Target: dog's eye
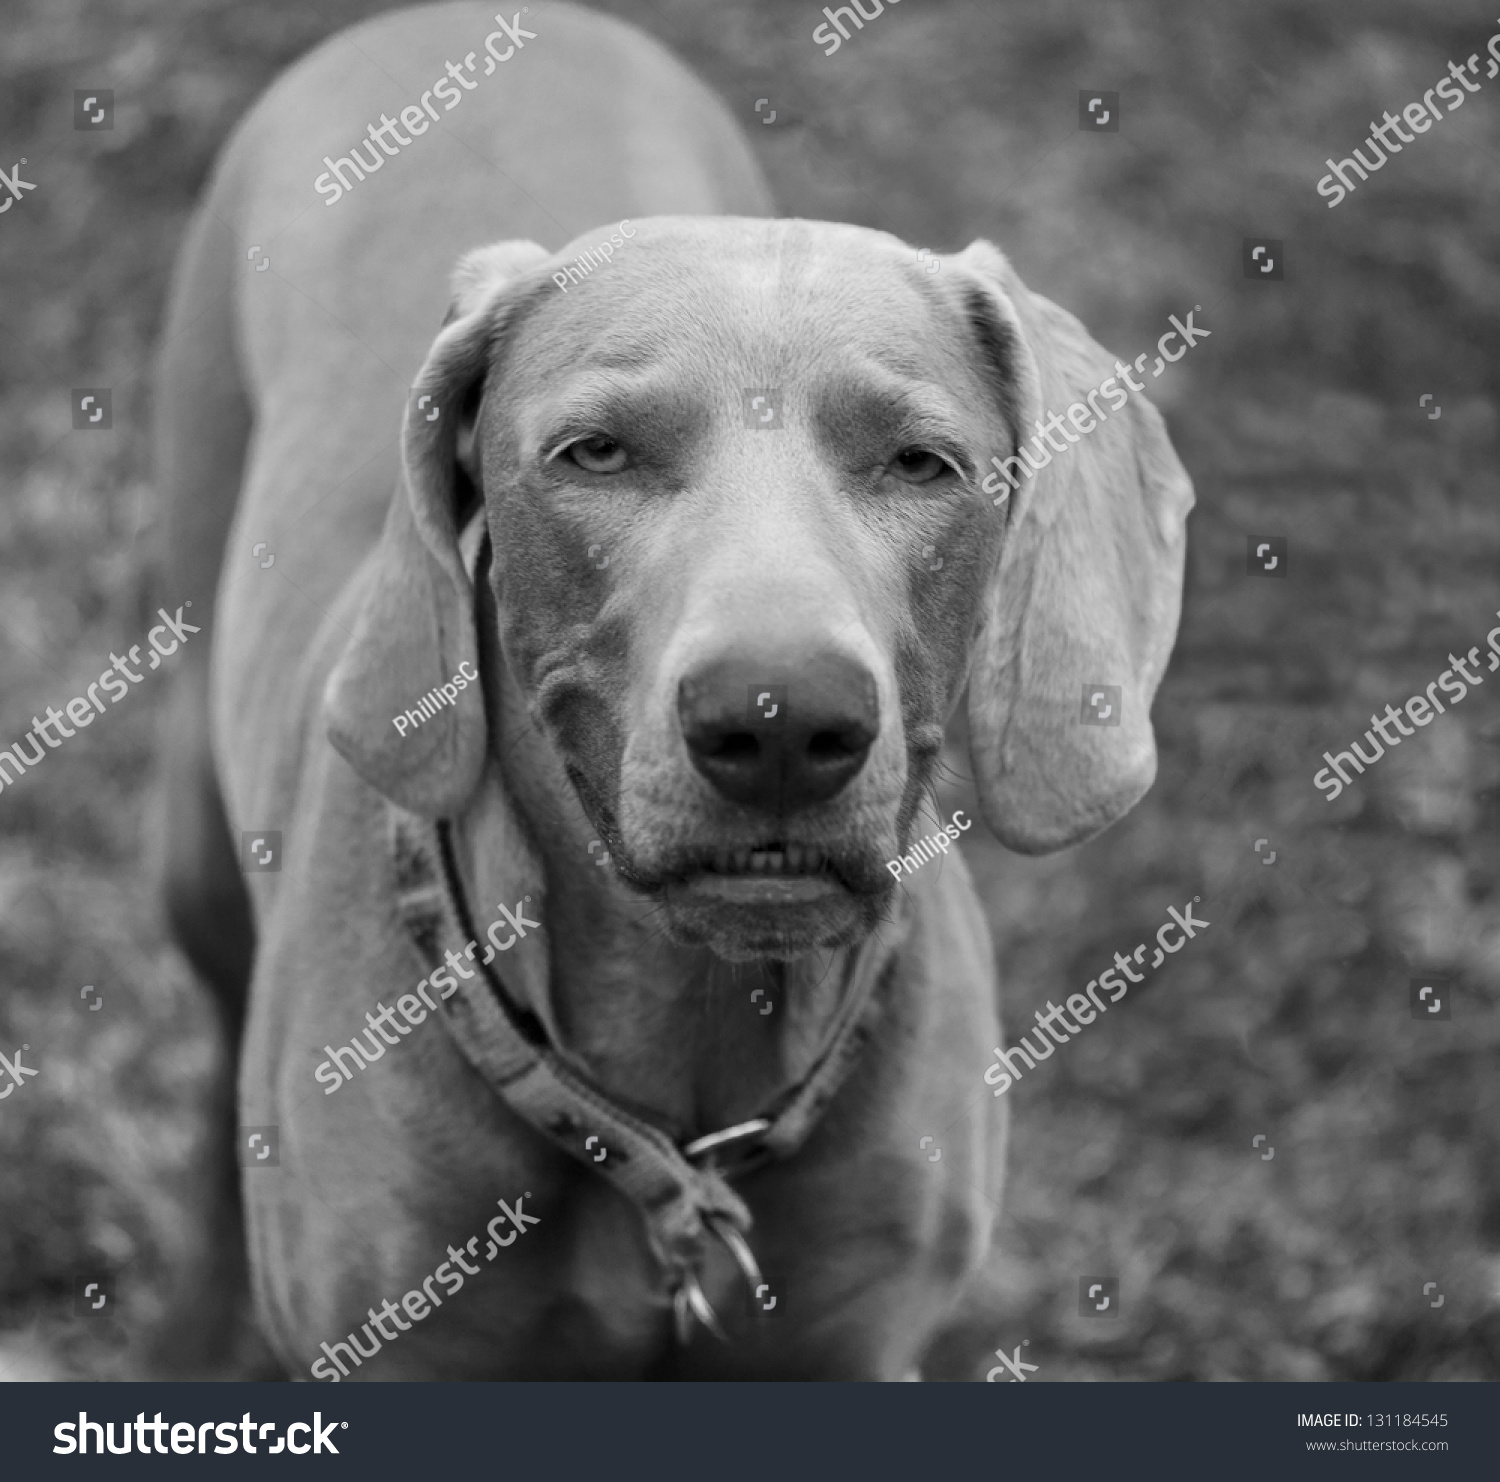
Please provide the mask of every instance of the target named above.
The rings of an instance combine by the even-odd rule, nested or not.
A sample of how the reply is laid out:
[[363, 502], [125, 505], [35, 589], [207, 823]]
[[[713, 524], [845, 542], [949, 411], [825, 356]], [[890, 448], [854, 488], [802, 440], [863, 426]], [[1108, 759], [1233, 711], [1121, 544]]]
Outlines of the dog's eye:
[[924, 484], [932, 481], [951, 469], [950, 465], [941, 457], [927, 449], [913, 446], [901, 450], [889, 466], [889, 471], [903, 481], [914, 484]]
[[625, 446], [611, 437], [601, 435], [582, 439], [564, 450], [564, 455], [581, 468], [589, 472], [604, 474], [619, 472], [625, 468], [629, 460]]

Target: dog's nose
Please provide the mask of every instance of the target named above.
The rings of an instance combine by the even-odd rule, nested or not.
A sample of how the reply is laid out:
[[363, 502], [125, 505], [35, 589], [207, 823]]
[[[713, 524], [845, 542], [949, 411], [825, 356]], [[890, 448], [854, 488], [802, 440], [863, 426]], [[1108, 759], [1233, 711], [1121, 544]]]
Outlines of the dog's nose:
[[720, 793], [734, 802], [781, 814], [828, 800], [841, 791], [861, 769], [879, 730], [878, 688], [871, 673], [848, 656], [825, 654], [800, 664], [768, 664], [763, 656], [747, 655], [714, 660], [680, 681], [678, 701], [679, 722], [694, 766]]

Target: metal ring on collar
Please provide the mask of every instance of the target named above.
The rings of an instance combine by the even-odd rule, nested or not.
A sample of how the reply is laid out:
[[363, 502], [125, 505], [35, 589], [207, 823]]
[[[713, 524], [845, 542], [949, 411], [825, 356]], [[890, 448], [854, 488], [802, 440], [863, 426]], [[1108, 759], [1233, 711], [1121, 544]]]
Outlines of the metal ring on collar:
[[742, 1231], [726, 1216], [710, 1213], [705, 1216], [708, 1225], [730, 1252], [745, 1279], [753, 1300], [758, 1294], [758, 1289], [764, 1284], [762, 1274], [752, 1250]]
[[729, 1339], [723, 1330], [694, 1273], [686, 1270], [680, 1284], [672, 1295], [677, 1341], [684, 1346], [691, 1336], [691, 1320], [695, 1317], [719, 1340], [727, 1343]]
[[770, 1118], [757, 1117], [696, 1139], [682, 1147], [683, 1156], [690, 1161], [726, 1146], [763, 1133], [771, 1128]]
[[[723, 1329], [694, 1272], [686, 1269], [672, 1297], [678, 1342], [685, 1345], [690, 1336], [692, 1318], [696, 1318], [721, 1341], [730, 1341]], [[704, 1221], [729, 1251], [745, 1280], [753, 1302], [764, 1284], [762, 1274], [753, 1252], [743, 1234], [728, 1216], [708, 1212]]]

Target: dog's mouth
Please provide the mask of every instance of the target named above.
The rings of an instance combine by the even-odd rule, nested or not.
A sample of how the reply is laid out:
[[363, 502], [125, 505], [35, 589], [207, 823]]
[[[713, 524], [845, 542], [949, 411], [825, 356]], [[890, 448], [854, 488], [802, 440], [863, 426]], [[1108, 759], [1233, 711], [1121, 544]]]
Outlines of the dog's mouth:
[[778, 841], [739, 848], [720, 848], [704, 856], [698, 864], [698, 872], [729, 878], [742, 877], [748, 875], [766, 877], [798, 877], [835, 873], [831, 857], [820, 848]]
[[631, 884], [661, 901], [667, 933], [679, 942], [705, 946], [727, 960], [788, 959], [814, 949], [841, 946], [873, 928], [880, 916], [889, 878], [882, 869], [875, 878], [858, 848], [803, 843], [784, 836], [758, 839], [746, 844], [705, 843], [672, 849], [649, 876], [632, 868]]
[[848, 892], [831, 855], [817, 847], [776, 840], [738, 848], [722, 847], [704, 852], [676, 875], [680, 888], [695, 896], [713, 898], [726, 904], [765, 905], [810, 903]]

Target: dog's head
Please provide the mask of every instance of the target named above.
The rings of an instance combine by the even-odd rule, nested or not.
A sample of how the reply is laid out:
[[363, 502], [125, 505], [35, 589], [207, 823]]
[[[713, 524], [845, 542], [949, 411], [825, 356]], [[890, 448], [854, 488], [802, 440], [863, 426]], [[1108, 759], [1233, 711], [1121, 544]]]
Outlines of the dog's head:
[[[458, 268], [453, 307], [412, 391], [404, 445], [405, 481], [393, 501], [354, 638], [329, 683], [331, 739], [359, 773], [401, 805], [435, 816], [460, 810], [477, 785], [486, 752], [486, 715], [477, 685], [405, 738], [391, 719], [476, 656], [475, 602], [456, 544], [464, 499], [481, 492], [493, 547], [491, 575], [505, 664], [625, 883], [659, 900], [670, 932], [728, 957], [789, 956], [868, 932], [896, 887], [884, 863], [902, 852], [966, 682], [974, 766], [986, 821], [1006, 844], [1029, 853], [1054, 849], [1097, 833], [1149, 787], [1156, 763], [1149, 708], [1176, 633], [1190, 484], [1152, 407], [1136, 395], [1088, 402], [1115, 364], [1071, 316], [1027, 290], [995, 247], [978, 241], [934, 272], [899, 240], [867, 229], [798, 221], [662, 218], [583, 238], [553, 257], [529, 242], [475, 251]], [[1043, 425], [1061, 448], [1035, 476], [995, 473]], [[1077, 403], [1099, 415], [1058, 422]], [[1119, 689], [1090, 712], [1088, 693]]]

